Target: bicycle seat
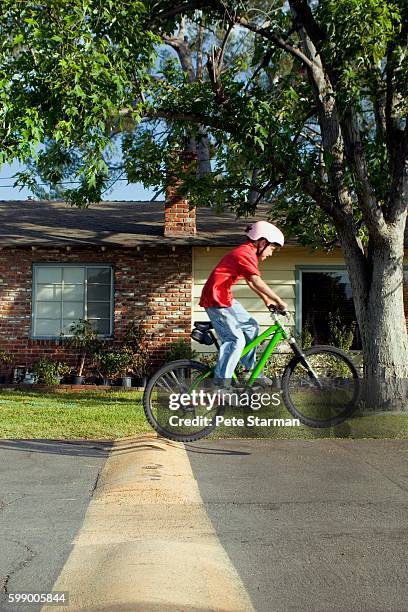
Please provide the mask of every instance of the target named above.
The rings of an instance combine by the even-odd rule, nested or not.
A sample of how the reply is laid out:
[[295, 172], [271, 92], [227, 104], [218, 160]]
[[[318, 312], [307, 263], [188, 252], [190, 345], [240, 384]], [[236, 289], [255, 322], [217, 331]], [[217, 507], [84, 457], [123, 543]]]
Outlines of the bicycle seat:
[[196, 328], [203, 332], [213, 329], [213, 326], [211, 322], [195, 322], [194, 325]]

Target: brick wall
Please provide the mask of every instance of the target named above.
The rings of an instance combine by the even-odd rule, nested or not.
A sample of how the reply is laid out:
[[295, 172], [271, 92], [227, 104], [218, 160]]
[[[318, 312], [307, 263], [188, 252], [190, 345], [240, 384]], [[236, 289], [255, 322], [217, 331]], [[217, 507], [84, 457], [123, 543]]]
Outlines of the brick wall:
[[59, 340], [36, 340], [31, 337], [32, 263], [96, 263], [112, 265], [114, 270], [115, 296], [114, 303], [115, 343], [119, 345], [128, 322], [135, 320], [140, 322], [149, 336], [149, 348], [151, 352], [151, 369], [165, 360], [166, 349], [170, 343], [181, 337], [189, 341], [191, 326], [192, 265], [191, 247], [158, 247], [142, 246], [139, 252], [135, 249], [108, 249], [104, 252], [98, 247], [83, 249], [40, 249], [33, 251], [27, 248], [5, 248], [0, 251], [0, 350], [4, 350], [14, 355], [15, 365], [26, 366], [42, 357], [62, 359], [74, 365], [77, 359], [67, 348], [60, 346]]
[[168, 237], [174, 237], [188, 235], [194, 235], [196, 232], [196, 209], [194, 208], [190, 209], [188, 200], [185, 199], [178, 194], [176, 187], [172, 188], [168, 187], [167, 192], [165, 206], [165, 216], [164, 235]]
[[[190, 208], [189, 201], [180, 194], [179, 189], [182, 184], [182, 179], [177, 178], [177, 171], [172, 172], [171, 169], [166, 191], [165, 208], [164, 235], [170, 237], [196, 235], [196, 210], [194, 207]], [[195, 167], [196, 155], [185, 151], [179, 155], [182, 165], [184, 171], [188, 172], [190, 168], [195, 173]], [[177, 160], [177, 153], [175, 153]]]

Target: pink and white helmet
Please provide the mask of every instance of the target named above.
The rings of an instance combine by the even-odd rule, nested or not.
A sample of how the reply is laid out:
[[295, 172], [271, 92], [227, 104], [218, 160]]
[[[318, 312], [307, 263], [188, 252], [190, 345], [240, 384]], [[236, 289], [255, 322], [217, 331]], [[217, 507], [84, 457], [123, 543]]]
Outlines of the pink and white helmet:
[[282, 247], [284, 244], [284, 236], [280, 229], [274, 225], [268, 222], [264, 221], [258, 221], [247, 227], [245, 234], [251, 239], [255, 241], [262, 238], [266, 239], [270, 243], [275, 243]]

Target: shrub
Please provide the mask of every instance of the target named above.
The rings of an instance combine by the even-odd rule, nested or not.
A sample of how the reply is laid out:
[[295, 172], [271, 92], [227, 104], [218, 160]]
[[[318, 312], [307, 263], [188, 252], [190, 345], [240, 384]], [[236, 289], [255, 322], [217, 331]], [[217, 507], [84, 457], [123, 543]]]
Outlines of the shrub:
[[13, 359], [11, 355], [4, 351], [0, 350], [0, 364], [11, 364], [13, 361]]
[[41, 382], [48, 385], [52, 385], [59, 384], [62, 377], [70, 372], [71, 369], [69, 365], [63, 362], [59, 362], [47, 359], [41, 359], [34, 364], [32, 368], [33, 372], [37, 375], [38, 382]]
[[132, 322], [127, 325], [125, 332], [123, 345], [125, 350], [131, 352], [133, 356], [131, 371], [136, 377], [143, 378], [146, 374], [147, 367], [150, 357], [148, 348], [147, 335], [136, 322]]
[[79, 361], [77, 371], [78, 376], [82, 376], [84, 369], [86, 359], [94, 356], [101, 348], [101, 342], [98, 337], [97, 333], [93, 328], [90, 322], [86, 320], [81, 319], [70, 326], [70, 333], [73, 334], [65, 339], [68, 346], [78, 351], [79, 355]]
[[97, 371], [101, 376], [114, 379], [123, 376], [125, 376], [133, 371], [134, 367], [134, 361], [135, 357], [129, 349], [124, 348], [120, 350], [105, 351], [98, 353], [95, 357], [95, 363]]
[[341, 321], [340, 313], [337, 311], [333, 313], [329, 313], [328, 318], [328, 325], [330, 333], [330, 340], [334, 346], [349, 352], [352, 345], [356, 328], [356, 323], [354, 320], [349, 327]]
[[181, 359], [193, 359], [197, 357], [197, 352], [191, 348], [191, 344], [182, 338], [181, 338], [174, 342], [169, 345], [169, 349], [167, 355], [167, 359], [170, 361]]
[[271, 378], [277, 377], [281, 378], [288, 362], [294, 357], [293, 353], [275, 353], [266, 364], [264, 370], [265, 375]]
[[302, 348], [305, 350], [309, 348], [313, 345], [314, 341], [314, 338], [311, 330], [309, 326], [305, 325], [302, 330], [300, 338]]
[[200, 355], [199, 360], [202, 363], [206, 365], [210, 368], [214, 368], [216, 366], [218, 355], [218, 353], [206, 353]]

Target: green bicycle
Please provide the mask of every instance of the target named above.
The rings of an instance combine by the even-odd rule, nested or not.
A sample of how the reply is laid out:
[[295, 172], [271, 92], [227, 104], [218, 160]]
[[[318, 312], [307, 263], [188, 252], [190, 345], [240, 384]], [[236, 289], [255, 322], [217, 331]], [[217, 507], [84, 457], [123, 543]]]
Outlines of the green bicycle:
[[[267, 340], [267, 344], [250, 375], [244, 382], [234, 373], [233, 382], [238, 390], [252, 393], [258, 389], [257, 380], [278, 344], [283, 341], [288, 341], [294, 355], [285, 368], [280, 385], [283, 402], [289, 412], [307, 426], [321, 428], [334, 426], [342, 422], [353, 413], [360, 396], [360, 380], [356, 366], [346, 353], [336, 347], [317, 345], [303, 352], [279, 318], [288, 314], [272, 307], [271, 314], [274, 323], [245, 347], [242, 356]], [[218, 417], [224, 415], [225, 405], [207, 391], [213, 389], [213, 368], [198, 361], [184, 359], [171, 362], [158, 369], [147, 383], [143, 398], [144, 411], [151, 426], [161, 435], [172, 440], [187, 442], [197, 440], [210, 434], [217, 425]], [[191, 335], [197, 341], [205, 345], [219, 347], [210, 322], [196, 322]]]

